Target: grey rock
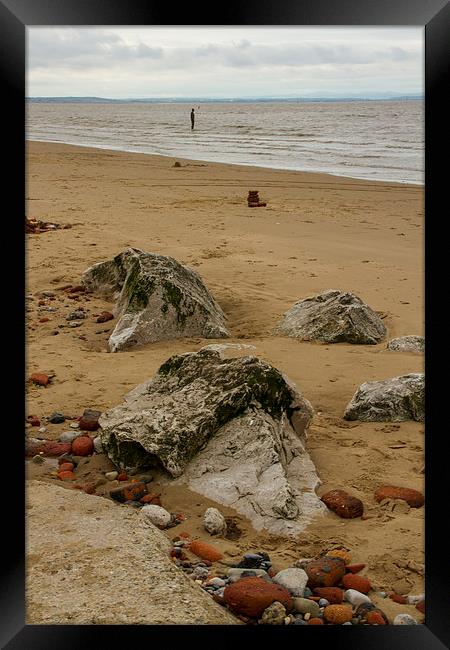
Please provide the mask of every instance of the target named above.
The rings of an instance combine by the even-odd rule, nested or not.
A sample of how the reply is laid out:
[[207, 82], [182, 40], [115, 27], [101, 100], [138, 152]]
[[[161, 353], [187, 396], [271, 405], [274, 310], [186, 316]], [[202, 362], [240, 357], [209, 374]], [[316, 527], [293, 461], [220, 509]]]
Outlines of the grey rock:
[[217, 508], [209, 507], [205, 512], [203, 518], [203, 525], [206, 530], [212, 535], [216, 535], [225, 536], [227, 531], [227, 525], [224, 517]]
[[32, 462], [36, 464], [43, 464], [45, 461], [45, 459], [41, 456], [37, 454], [38, 455], [33, 456], [32, 458]]
[[199, 352], [173, 356], [164, 363], [153, 378], [137, 387], [125, 397], [125, 403], [104, 413], [99, 420], [104, 451], [117, 466], [150, 466], [160, 464], [176, 479], [175, 484], [187, 484], [189, 488], [215, 501], [232, 507], [251, 520], [258, 531], [266, 527], [270, 532], [293, 536], [304, 529], [314, 517], [325, 514], [326, 508], [314, 491], [320, 482], [306, 448], [306, 432], [313, 415], [311, 404], [297, 391], [295, 386], [274, 367], [257, 357], [222, 358], [219, 352], [202, 348]]
[[279, 333], [302, 340], [310, 340], [325, 343], [334, 343], [345, 342], [353, 344], [375, 344], [381, 341], [386, 335], [387, 331], [380, 317], [367, 305], [362, 300], [352, 293], [331, 289], [317, 295], [299, 301], [284, 315], [283, 319], [275, 330]]
[[259, 622], [264, 625], [285, 625], [286, 609], [280, 602], [276, 601], [269, 606], [265, 609]]
[[56, 412], [52, 414], [48, 420], [50, 423], [55, 424], [63, 423], [65, 420], [66, 419], [64, 415], [60, 413]]
[[393, 621], [393, 625], [416, 625], [418, 624], [416, 620], [410, 615], [406, 613], [401, 613], [397, 615], [396, 616]]
[[395, 338], [389, 341], [387, 345], [387, 349], [393, 351], [410, 352], [423, 353], [425, 350], [425, 339], [423, 336], [409, 335], [406, 336]]
[[80, 436], [81, 432], [79, 431], [67, 431], [61, 433], [58, 439], [61, 442], [67, 443], [72, 442], [78, 437]]
[[128, 248], [110, 260], [96, 264], [85, 271], [81, 280], [87, 289], [117, 300], [114, 310], [114, 314], [118, 321], [108, 341], [110, 351], [114, 352], [156, 341], [178, 338], [196, 336], [207, 338], [223, 338], [229, 336], [225, 326], [225, 317], [221, 309], [205, 286], [197, 273], [181, 264], [173, 258], [146, 252], [133, 248]]
[[371, 603], [371, 599], [366, 595], [354, 589], [349, 589], [344, 591], [344, 600], [350, 602], [354, 607], [358, 607], [360, 605], [364, 603]]
[[170, 523], [172, 518], [170, 513], [166, 510], [160, 506], [151, 504], [149, 504], [142, 507], [140, 512], [143, 516], [153, 524], [159, 528], [163, 529], [167, 528]]
[[93, 441], [95, 452], [99, 454], [103, 453], [103, 448], [100, 435], [96, 437], [93, 440]]
[[330, 604], [328, 600], [324, 598], [322, 598], [318, 600], [319, 607], [325, 607], [329, 605]]
[[303, 569], [297, 568], [287, 568], [277, 573], [273, 578], [273, 582], [274, 582], [288, 590], [292, 596], [303, 598], [305, 588], [308, 581], [308, 575]]
[[358, 389], [347, 406], [344, 415], [344, 419], [349, 420], [374, 421], [395, 421], [410, 420], [423, 421], [425, 416], [425, 384], [424, 373], [412, 373], [390, 379], [364, 383]]
[[81, 320], [86, 318], [86, 314], [83, 310], [79, 309], [70, 313], [66, 318], [66, 320], [70, 321], [77, 320]]
[[262, 569], [257, 569], [235, 568], [230, 568], [227, 572], [228, 577], [232, 583], [236, 582], [242, 578], [244, 573], [248, 576], [253, 576], [260, 577], [264, 579], [268, 582], [272, 582], [272, 580], [266, 571]]

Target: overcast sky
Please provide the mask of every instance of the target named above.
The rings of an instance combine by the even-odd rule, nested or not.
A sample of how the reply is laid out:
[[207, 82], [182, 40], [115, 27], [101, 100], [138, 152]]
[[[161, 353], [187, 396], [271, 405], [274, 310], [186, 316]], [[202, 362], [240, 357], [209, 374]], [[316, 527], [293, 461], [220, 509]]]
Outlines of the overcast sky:
[[168, 97], [215, 97], [369, 95], [375, 93], [422, 93], [424, 89], [423, 27], [248, 27], [106, 27], [27, 27], [27, 96], [97, 96], [111, 98]]

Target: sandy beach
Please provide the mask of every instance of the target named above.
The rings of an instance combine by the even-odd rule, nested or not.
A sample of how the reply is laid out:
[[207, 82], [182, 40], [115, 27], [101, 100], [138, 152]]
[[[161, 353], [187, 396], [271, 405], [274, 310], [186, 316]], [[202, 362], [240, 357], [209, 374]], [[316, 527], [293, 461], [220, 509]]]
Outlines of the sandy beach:
[[[94, 263], [109, 259], [129, 246], [172, 257], [198, 272], [226, 315], [232, 342], [256, 346], [253, 352], [286, 374], [313, 405], [315, 412], [307, 447], [321, 481], [318, 496], [332, 489], [344, 489], [363, 501], [367, 518], [344, 520], [330, 512], [294, 539], [276, 538], [254, 531], [246, 519], [223, 506], [216, 506], [237, 522], [243, 533], [235, 542], [217, 540], [216, 545], [240, 550], [269, 549], [275, 566], [283, 568], [293, 561], [340, 545], [350, 551], [354, 562], [365, 562], [373, 588], [390, 592], [402, 580], [414, 595], [424, 592], [424, 508], [388, 512], [374, 500], [374, 490], [385, 483], [424, 491], [424, 424], [416, 422], [380, 423], [348, 422], [343, 419], [344, 409], [361, 383], [424, 370], [424, 355], [387, 351], [385, 341], [377, 345], [314, 344], [272, 334], [279, 319], [296, 301], [332, 288], [353, 292], [382, 316], [389, 337], [424, 334], [424, 191], [423, 186], [358, 180], [329, 175], [221, 164], [52, 143], [27, 142], [26, 216], [73, 227], [26, 236], [26, 284], [27, 304], [26, 377], [36, 371], [54, 375], [51, 385], [45, 388], [27, 383], [27, 413], [42, 417], [57, 411], [80, 416], [87, 407], [103, 411], [121, 402], [125, 393], [151, 376], [170, 355], [197, 350], [214, 341], [195, 338], [165, 341], [118, 353], [107, 353], [106, 342], [115, 321], [99, 324], [90, 315], [79, 328], [60, 328], [70, 310], [81, 303], [94, 314], [113, 306], [95, 296], [70, 300], [61, 287], [79, 284], [82, 273]], [[216, 505], [186, 489], [155, 485], [166, 508], [187, 516], [183, 530], [204, 537], [200, 516], [208, 505]], [[424, 617], [412, 606], [402, 606], [374, 595], [389, 617], [406, 610], [420, 622]], [[43, 466], [28, 464], [28, 477], [60, 484]], [[246, 199], [249, 190], [257, 190], [266, 207], [249, 209]], [[83, 470], [89, 479], [104, 468], [96, 460]], [[51, 425], [43, 436], [56, 438], [68, 425]], [[41, 291], [55, 292], [56, 299], [38, 297]], [[45, 306], [56, 307], [57, 311], [38, 311]], [[170, 538], [179, 530], [166, 531]]]

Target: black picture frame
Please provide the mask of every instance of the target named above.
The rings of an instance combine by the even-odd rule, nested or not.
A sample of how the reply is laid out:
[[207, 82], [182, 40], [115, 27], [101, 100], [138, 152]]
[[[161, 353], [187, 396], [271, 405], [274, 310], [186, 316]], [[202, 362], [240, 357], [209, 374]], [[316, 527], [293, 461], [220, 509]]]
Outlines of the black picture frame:
[[[2, 222], [8, 235], [2, 244], [13, 251], [13, 274], [9, 266], [4, 284], [4, 321], [8, 315], [7, 346], [14, 351], [13, 361], [4, 374], [5, 414], [14, 413], [14, 422], [3, 419], [3, 463], [6, 474], [2, 498], [3, 530], [2, 578], [0, 584], [0, 646], [9, 650], [47, 650], [51, 648], [108, 648], [157, 640], [169, 644], [195, 642], [215, 645], [236, 636], [245, 644], [254, 640], [292, 642], [295, 633], [301, 644], [333, 643], [333, 647], [368, 649], [438, 650], [450, 646], [450, 606], [449, 552], [444, 527], [447, 513], [444, 482], [448, 473], [447, 430], [440, 418], [445, 402], [445, 382], [439, 380], [436, 366], [446, 344], [439, 308], [445, 301], [434, 300], [438, 278], [445, 277], [444, 267], [436, 269], [446, 259], [445, 238], [438, 235], [448, 211], [445, 201], [447, 90], [445, 82], [449, 63], [449, 40], [450, 10], [447, 0], [292, 0], [238, 2], [231, 0], [221, 6], [172, 5], [144, 0], [0, 0], [0, 63], [3, 97], [4, 189], [10, 207]], [[168, 25], [193, 26], [242, 25], [423, 26], [425, 30], [425, 261], [425, 303], [427, 350], [425, 358], [427, 414], [426, 423], [426, 519], [425, 544], [426, 624], [419, 626], [356, 627], [326, 626], [317, 632], [315, 627], [223, 626], [115, 626], [25, 625], [25, 498], [25, 479], [21, 428], [25, 413], [23, 390], [25, 379], [25, 311], [23, 301], [25, 282], [24, 210], [25, 200], [25, 27], [38, 25]], [[86, 603], [86, 607], [95, 607], [95, 603]]]

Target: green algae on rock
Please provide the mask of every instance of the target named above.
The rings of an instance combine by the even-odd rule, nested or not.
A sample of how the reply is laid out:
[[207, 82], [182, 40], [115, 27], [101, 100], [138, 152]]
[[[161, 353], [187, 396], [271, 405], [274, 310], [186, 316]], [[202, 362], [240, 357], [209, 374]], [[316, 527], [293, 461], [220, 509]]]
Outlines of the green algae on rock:
[[133, 248], [128, 248], [111, 260], [93, 265], [82, 275], [82, 283], [90, 291], [98, 293], [117, 301], [114, 311], [118, 321], [108, 341], [109, 350], [114, 352], [156, 341], [177, 338], [196, 336], [207, 338], [223, 338], [229, 336], [225, 326], [225, 317], [220, 307], [205, 286], [197, 273], [170, 257], [149, 253]]

